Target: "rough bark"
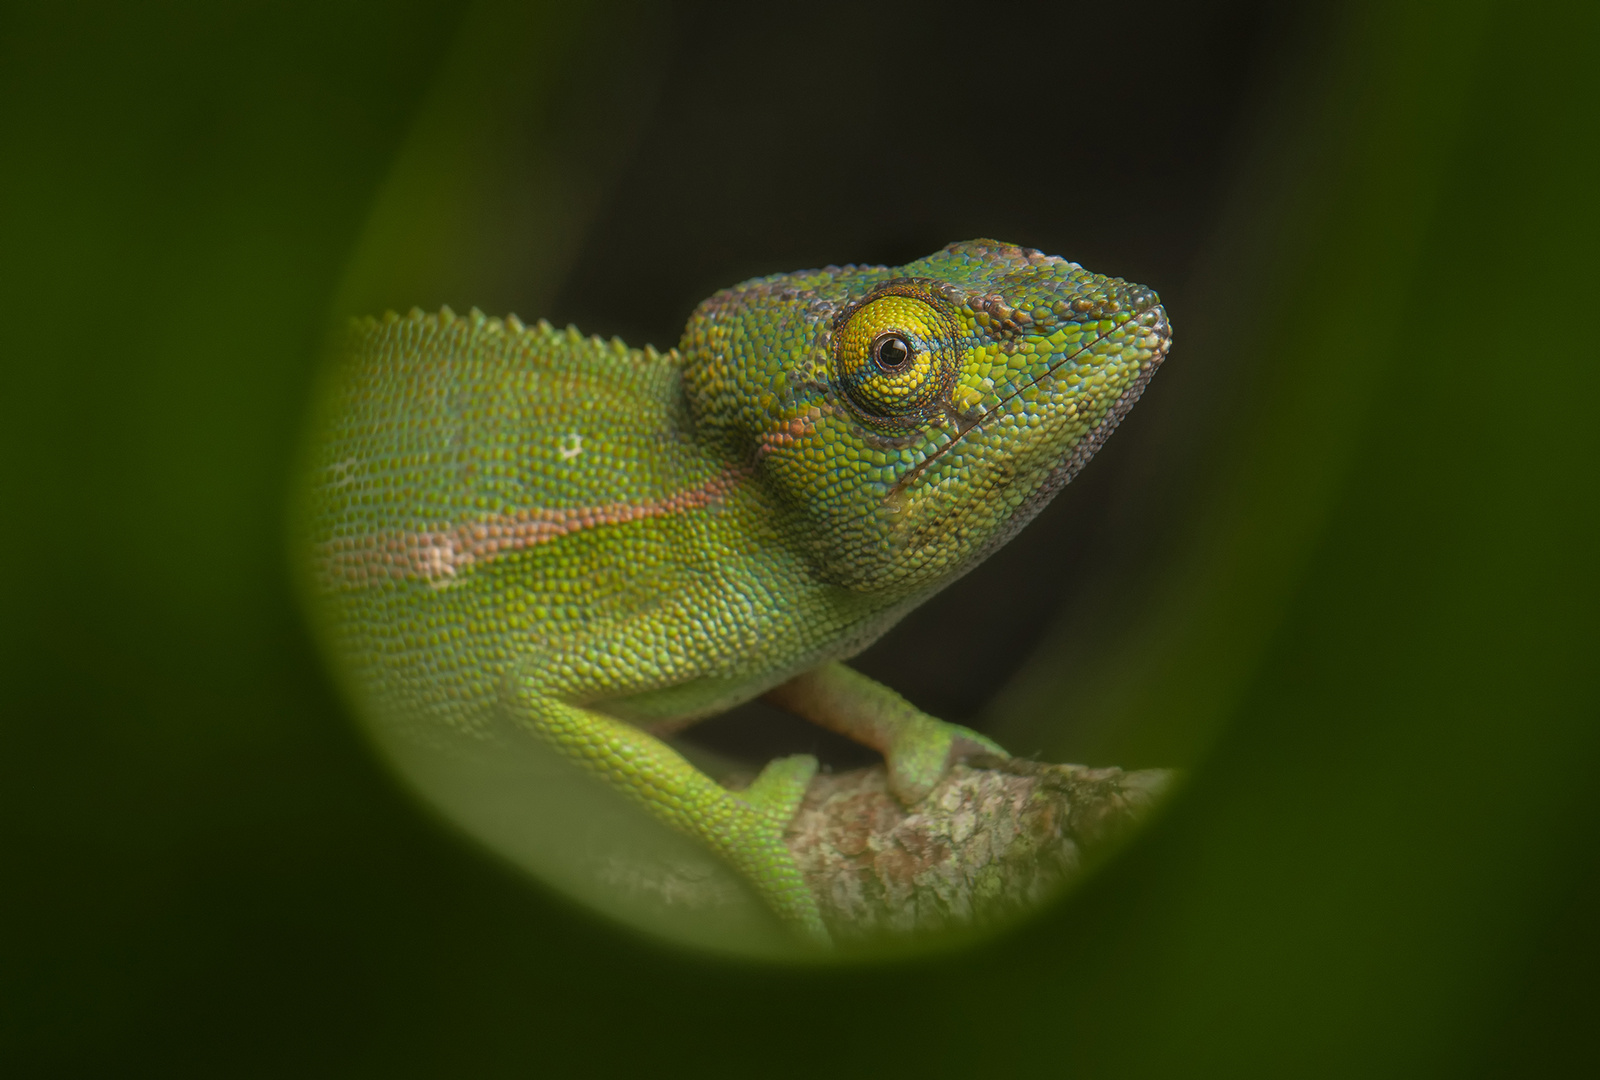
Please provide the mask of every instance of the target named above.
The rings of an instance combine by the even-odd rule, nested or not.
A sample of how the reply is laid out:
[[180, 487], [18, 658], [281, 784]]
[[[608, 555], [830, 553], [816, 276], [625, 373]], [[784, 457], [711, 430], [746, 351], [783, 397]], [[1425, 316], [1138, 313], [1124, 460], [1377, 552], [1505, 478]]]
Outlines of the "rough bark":
[[982, 756], [955, 767], [927, 798], [909, 811], [889, 792], [882, 766], [816, 776], [789, 831], [789, 844], [822, 906], [824, 918], [839, 942], [903, 938], [991, 924], [1034, 908], [1050, 898], [1081, 871], [1085, 859], [1124, 831], [1156, 802], [1172, 775], [1166, 770], [1126, 771]]

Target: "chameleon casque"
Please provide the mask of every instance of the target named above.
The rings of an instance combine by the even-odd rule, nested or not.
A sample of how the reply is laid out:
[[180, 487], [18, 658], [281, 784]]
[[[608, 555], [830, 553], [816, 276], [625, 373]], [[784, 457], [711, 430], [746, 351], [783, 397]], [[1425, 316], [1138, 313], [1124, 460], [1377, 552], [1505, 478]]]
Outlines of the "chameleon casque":
[[[745, 791], [724, 789], [659, 737], [757, 696], [882, 751], [895, 795], [912, 805], [964, 754], [1004, 752], [981, 734], [937, 720], [842, 663], [1010, 538], [1084, 465], [1138, 396], [1170, 345], [1169, 323], [1154, 291], [1019, 246], [977, 239], [900, 267], [846, 266], [759, 278], [713, 295], [693, 312], [677, 348], [662, 353], [516, 321], [438, 313], [356, 320], [314, 434], [305, 522], [310, 585], [320, 627], [363, 714], [401, 748], [484, 761], [530, 749], [546, 763], [503, 787], [601, 791], [729, 864], [795, 936], [826, 942], [829, 933], [783, 839], [817, 761], [806, 754], [771, 761]], [[532, 809], [501, 803], [457, 810], [484, 828], [564, 834], [581, 863], [586, 810], [559, 797]]]

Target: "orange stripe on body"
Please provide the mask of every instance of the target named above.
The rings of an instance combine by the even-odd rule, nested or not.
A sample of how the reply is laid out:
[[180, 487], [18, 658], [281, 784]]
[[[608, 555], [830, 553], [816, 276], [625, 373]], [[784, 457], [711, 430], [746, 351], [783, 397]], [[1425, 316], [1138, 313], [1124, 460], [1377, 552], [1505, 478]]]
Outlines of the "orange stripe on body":
[[459, 570], [593, 527], [628, 523], [702, 508], [725, 498], [752, 470], [747, 467], [730, 467], [697, 487], [656, 500], [567, 509], [526, 508], [507, 514], [493, 515], [471, 523], [419, 531], [389, 530], [336, 539], [317, 545], [317, 574], [324, 587], [363, 587], [392, 581], [423, 580], [440, 587], [449, 584]]

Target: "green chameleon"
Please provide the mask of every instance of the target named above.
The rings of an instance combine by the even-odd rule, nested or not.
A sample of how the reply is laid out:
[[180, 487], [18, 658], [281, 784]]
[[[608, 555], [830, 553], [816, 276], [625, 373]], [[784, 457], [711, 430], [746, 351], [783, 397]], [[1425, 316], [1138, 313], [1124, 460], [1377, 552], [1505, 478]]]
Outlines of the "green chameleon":
[[713, 295], [694, 312], [676, 349], [664, 353], [473, 313], [359, 319], [315, 438], [312, 489], [307, 506], [313, 586], [328, 638], [365, 709], [393, 726], [471, 736], [505, 721], [722, 856], [802, 936], [825, 942], [829, 934], [783, 837], [818, 762], [807, 754], [771, 761], [745, 791], [729, 791], [692, 765], [659, 736], [758, 696], [884, 753], [893, 792], [909, 806], [925, 796], [956, 759], [1005, 752], [981, 734], [925, 715], [896, 693], [841, 664], [1013, 536], [1082, 467], [1137, 398], [1170, 344], [1169, 323], [1154, 291], [1019, 246], [977, 239], [898, 268], [846, 266], [760, 278]]

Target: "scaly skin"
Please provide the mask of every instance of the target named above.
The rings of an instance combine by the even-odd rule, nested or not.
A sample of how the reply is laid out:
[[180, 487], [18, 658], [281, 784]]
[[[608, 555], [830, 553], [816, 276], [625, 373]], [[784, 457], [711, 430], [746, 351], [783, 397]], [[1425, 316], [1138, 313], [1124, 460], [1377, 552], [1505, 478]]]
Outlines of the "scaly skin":
[[1133, 402], [1170, 344], [1165, 314], [1153, 292], [1011, 244], [974, 240], [899, 268], [839, 267], [758, 279], [712, 296], [692, 315], [679, 347], [665, 355], [508, 320], [421, 314], [355, 323], [347, 362], [317, 437], [308, 516], [314, 580], [329, 638], [369, 713], [395, 729], [481, 731], [500, 715], [731, 861], [793, 928], [819, 941], [828, 936], [782, 837], [817, 763], [805, 756], [772, 762], [748, 791], [726, 791], [654, 735], [760, 695], [886, 752], [897, 795], [911, 803], [928, 791], [956, 756], [1001, 750], [980, 735], [927, 717], [891, 691], [838, 665], [1010, 537], [1082, 466]]

